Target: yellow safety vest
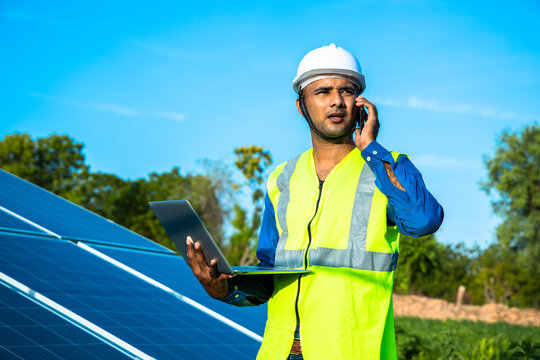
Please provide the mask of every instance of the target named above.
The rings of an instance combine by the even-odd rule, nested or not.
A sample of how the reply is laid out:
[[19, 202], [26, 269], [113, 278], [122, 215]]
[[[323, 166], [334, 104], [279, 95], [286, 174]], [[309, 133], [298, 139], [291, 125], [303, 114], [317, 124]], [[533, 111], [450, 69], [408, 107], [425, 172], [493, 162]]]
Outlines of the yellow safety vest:
[[[331, 170], [321, 187], [315, 168], [312, 149], [281, 165], [270, 175], [267, 188], [276, 216], [276, 223], [280, 237], [276, 250], [275, 265], [313, 270], [311, 274], [274, 276], [274, 292], [268, 303], [268, 317], [263, 340], [257, 359], [286, 359], [291, 349], [298, 316], [303, 357], [307, 360], [324, 359], [397, 359], [394, 329], [392, 301], [393, 276], [398, 257], [399, 233], [396, 226], [387, 226], [387, 198], [375, 186], [375, 176], [362, 157], [359, 150], [355, 148]], [[393, 153], [394, 159], [400, 154]]]

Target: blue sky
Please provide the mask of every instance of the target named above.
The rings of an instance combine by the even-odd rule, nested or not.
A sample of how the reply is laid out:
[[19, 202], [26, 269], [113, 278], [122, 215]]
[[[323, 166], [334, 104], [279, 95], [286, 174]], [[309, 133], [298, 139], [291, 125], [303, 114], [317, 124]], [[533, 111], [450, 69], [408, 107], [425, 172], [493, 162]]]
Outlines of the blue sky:
[[485, 246], [492, 242], [498, 218], [492, 214], [488, 197], [479, 189], [478, 181], [486, 175], [481, 156], [493, 154], [496, 136], [505, 128], [517, 130], [537, 120], [540, 113], [540, 4], [536, 1], [447, 1], [345, 1], [200, 2], [158, 2], [128, 1], [56, 2], [3, 0], [0, 4], [1, 78], [0, 136], [25, 131], [36, 137], [56, 133], [67, 134], [85, 144], [85, 153], [92, 170], [114, 173], [124, 178], [142, 177], [153, 171], [167, 171], [179, 165], [183, 172], [196, 171], [199, 158], [232, 160], [234, 146], [256, 144], [270, 150], [277, 165], [310, 147], [308, 127], [297, 111], [291, 83], [300, 59], [311, 49], [334, 42], [354, 53], [362, 65], [368, 85], [364, 96], [378, 106], [381, 125], [378, 141], [388, 149], [407, 153], [421, 171], [428, 187], [445, 208], [446, 219], [437, 237], [444, 242]]

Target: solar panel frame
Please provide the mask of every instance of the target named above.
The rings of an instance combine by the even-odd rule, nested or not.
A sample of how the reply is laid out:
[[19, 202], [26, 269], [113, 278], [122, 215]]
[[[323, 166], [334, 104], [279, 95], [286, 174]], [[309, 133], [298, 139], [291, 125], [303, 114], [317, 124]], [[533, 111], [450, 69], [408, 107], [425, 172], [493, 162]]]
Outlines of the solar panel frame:
[[46, 234], [44, 231], [14, 216], [9, 213], [4, 209], [0, 206], [0, 231], [18, 232], [33, 233], [42, 235]]

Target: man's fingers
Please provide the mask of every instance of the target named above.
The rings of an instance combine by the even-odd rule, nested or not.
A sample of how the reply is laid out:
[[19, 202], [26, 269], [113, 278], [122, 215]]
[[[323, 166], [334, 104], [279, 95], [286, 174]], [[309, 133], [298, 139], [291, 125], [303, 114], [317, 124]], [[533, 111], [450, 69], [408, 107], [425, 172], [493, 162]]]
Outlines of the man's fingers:
[[377, 109], [375, 105], [371, 103], [361, 96], [360, 96], [356, 98], [356, 106], [364, 106], [367, 110], [368, 115], [367, 120], [367, 122], [373, 122], [373, 121], [377, 122], [378, 118], [378, 114]]
[[211, 278], [218, 278], [219, 276], [219, 274], [217, 268], [217, 261], [214, 257], [212, 260], [211, 258], [209, 269]]
[[226, 279], [232, 277], [232, 275], [224, 274], [220, 274], [217, 269], [217, 260], [212, 258], [209, 266], [206, 260], [202, 248], [199, 242], [193, 242], [190, 236], [186, 238], [188, 263], [197, 279], [203, 286], [208, 294], [215, 299], [221, 299], [227, 295], [227, 284]]
[[204, 271], [208, 269], [208, 263], [207, 263], [203, 252], [201, 246], [199, 242], [196, 242], [194, 246], [195, 248], [195, 257], [200, 269]]
[[361, 133], [357, 131], [355, 141], [356, 146], [361, 150], [365, 149], [372, 141], [376, 140], [380, 125], [378, 118], [378, 114], [376, 106], [363, 97], [359, 95], [356, 99], [356, 106], [363, 106], [366, 110], [368, 114], [367, 118]]
[[187, 260], [189, 266], [193, 269], [193, 263], [195, 255], [194, 254], [193, 245], [193, 241], [191, 237], [189, 235], [186, 239], [187, 257], [188, 257]]
[[356, 98], [356, 105], [359, 106], [365, 106], [368, 110], [369, 114], [373, 114], [371, 113], [373, 112], [375, 116], [377, 112], [376, 106], [370, 102], [366, 99], [361, 96], [360, 96]]
[[370, 103], [366, 98], [362, 96], [358, 96], [357, 98], [356, 96], [356, 101], [359, 102], [361, 101], [362, 102]]
[[357, 101], [357, 106], [364, 106], [367, 110], [369, 118], [370, 117], [374, 116], [377, 117], [377, 109], [375, 105], [366, 101]]
[[373, 117], [378, 118], [378, 112], [376, 106], [372, 104], [371, 103], [369, 108], [368, 106], [369, 114], [375, 116]]

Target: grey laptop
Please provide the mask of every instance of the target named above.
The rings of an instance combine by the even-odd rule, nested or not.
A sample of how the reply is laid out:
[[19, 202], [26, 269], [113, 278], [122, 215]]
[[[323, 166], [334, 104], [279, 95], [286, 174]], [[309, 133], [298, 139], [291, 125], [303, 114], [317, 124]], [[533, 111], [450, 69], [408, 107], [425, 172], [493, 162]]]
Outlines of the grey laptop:
[[222, 273], [237, 275], [278, 274], [307, 273], [312, 272], [309, 270], [302, 270], [279, 267], [243, 266], [235, 266], [231, 267], [205, 227], [201, 220], [187, 200], [176, 200], [172, 201], [157, 201], [148, 203], [183, 257], [187, 260], [187, 253], [186, 240], [187, 236], [200, 243], [203, 252], [208, 262], [211, 258], [216, 258], [218, 271]]

